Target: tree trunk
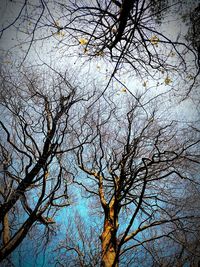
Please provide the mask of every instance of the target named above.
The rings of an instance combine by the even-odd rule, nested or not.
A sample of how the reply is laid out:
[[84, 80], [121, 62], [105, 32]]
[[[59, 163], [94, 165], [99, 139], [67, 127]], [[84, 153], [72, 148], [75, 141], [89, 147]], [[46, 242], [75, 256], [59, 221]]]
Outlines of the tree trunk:
[[103, 232], [101, 236], [101, 243], [102, 253], [101, 266], [104, 267], [118, 267], [118, 259], [116, 259], [117, 249], [117, 235], [116, 237], [118, 225], [117, 218], [115, 215], [114, 208], [112, 207], [113, 208], [109, 208], [108, 213], [104, 221], [104, 227]]
[[3, 245], [5, 245], [9, 242], [10, 238], [10, 230], [9, 226], [8, 213], [6, 213], [3, 220]]
[[15, 248], [19, 245], [26, 236], [31, 227], [35, 221], [36, 221], [37, 217], [35, 212], [33, 212], [30, 216], [17, 232], [15, 233], [13, 237], [9, 239], [9, 240], [0, 250], [0, 262], [6, 258], [9, 254], [13, 252]]

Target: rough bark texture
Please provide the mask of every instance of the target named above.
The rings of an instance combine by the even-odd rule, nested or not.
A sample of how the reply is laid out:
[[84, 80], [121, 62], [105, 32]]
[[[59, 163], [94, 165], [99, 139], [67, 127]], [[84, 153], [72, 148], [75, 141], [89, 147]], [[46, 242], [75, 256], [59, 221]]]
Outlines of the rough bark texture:
[[118, 267], [118, 261], [116, 261], [117, 247], [117, 236], [116, 238], [117, 230], [118, 226], [117, 217], [115, 213], [114, 205], [111, 205], [108, 209], [105, 218], [104, 223], [104, 227], [103, 232], [101, 236], [102, 254], [102, 259], [101, 266], [104, 267]]
[[10, 234], [9, 223], [8, 215], [7, 213], [4, 217], [3, 222], [3, 245], [5, 245], [9, 242], [10, 238]]

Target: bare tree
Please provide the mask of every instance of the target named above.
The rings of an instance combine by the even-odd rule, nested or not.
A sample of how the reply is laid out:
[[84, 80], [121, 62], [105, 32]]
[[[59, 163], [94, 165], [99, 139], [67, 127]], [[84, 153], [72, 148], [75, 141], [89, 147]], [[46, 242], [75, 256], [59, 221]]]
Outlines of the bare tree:
[[[126, 266], [139, 262], [139, 254], [135, 252], [141, 250], [143, 256], [150, 255], [156, 260], [162, 256], [159, 250], [148, 249], [148, 244], [156, 244], [160, 240], [171, 240], [180, 244], [180, 233], [186, 233], [192, 224], [196, 233], [196, 209], [190, 211], [183, 209], [187, 201], [182, 197], [189, 183], [198, 186], [197, 171], [200, 157], [196, 152], [199, 142], [199, 133], [191, 123], [185, 124], [170, 119], [170, 115], [162, 117], [169, 100], [177, 101], [176, 95], [181, 94], [185, 98], [189, 96], [196, 100], [191, 91], [196, 92], [198, 88], [199, 63], [198, 34], [198, 16], [191, 20], [188, 33], [181, 31], [171, 34], [165, 25], [172, 20], [179, 21], [176, 15], [185, 1], [178, 1], [172, 6], [169, 1], [144, 0], [74, 1], [48, 1], [44, 0], [32, 1], [24, 0], [17, 5], [15, 1], [6, 2], [10, 6], [15, 6], [16, 13], [8, 16], [0, 29], [2, 41], [6, 32], [11, 31], [10, 41], [15, 44], [9, 49], [11, 65], [15, 59], [22, 69], [25, 60], [33, 60], [33, 55], [39, 56], [40, 61], [53, 60], [57, 65], [55, 55], [60, 48], [63, 59], [65, 55], [78, 62], [77, 68], [82, 69], [90, 79], [101, 80], [101, 86], [97, 91], [72, 86], [66, 73], [56, 72], [43, 76], [40, 72], [24, 71], [18, 76], [14, 70], [12, 74], [2, 74], [1, 103], [2, 119], [0, 123], [2, 130], [0, 137], [1, 161], [2, 174], [0, 188], [1, 195], [0, 218], [3, 244], [0, 259], [4, 258], [15, 249], [36, 222], [49, 226], [53, 222], [55, 213], [62, 207], [69, 204], [67, 197], [67, 184], [69, 180], [82, 187], [88, 197], [93, 196], [94, 201], [104, 218], [104, 224], [101, 237], [101, 266], [118, 266], [119, 261]], [[115, 82], [125, 96], [125, 101], [117, 99], [112, 86]], [[99, 60], [102, 65], [102, 76], [94, 72], [93, 66]], [[80, 253], [76, 260], [85, 264]], [[154, 87], [162, 89], [161, 93], [153, 91]], [[133, 86], [127, 86], [123, 80], [128, 80]], [[78, 167], [74, 167], [74, 151]], [[144, 91], [149, 93], [153, 99], [147, 98]], [[68, 60], [62, 65], [60, 54], [58, 64], [64, 66]], [[198, 15], [198, 6], [192, 14]], [[4, 64], [8, 64], [7, 60], [3, 57]], [[68, 243], [72, 243], [73, 239], [68, 239]], [[191, 242], [185, 242], [185, 248]], [[95, 99], [90, 101], [94, 93]], [[8, 41], [5, 49], [10, 46]], [[78, 248], [74, 242], [73, 248]], [[49, 48], [50, 54], [46, 53]]]
[[[176, 1], [172, 6], [170, 1], [141, 0], [99, 1], [71, 1], [67, 2], [59, 1], [48, 1], [40, 0], [36, 1], [26, 1], [22, 2], [14, 19], [12, 15], [10, 21], [4, 23], [1, 30], [2, 36], [9, 29], [14, 31], [17, 35], [22, 55], [25, 61], [32, 47], [36, 48], [40, 47], [39, 43], [47, 47], [50, 39], [52, 44], [56, 44], [56, 51], [61, 48], [63, 55], [85, 58], [85, 62], [102, 57], [107, 63], [112, 62], [110, 73], [110, 79], [121, 73], [122, 70], [130, 71], [142, 80], [147, 79], [152, 79], [159, 81], [162, 75], [169, 85], [173, 75], [174, 80], [179, 78], [184, 81], [185, 89], [184, 93], [189, 94], [195, 84], [199, 71], [199, 65], [198, 52], [195, 45], [191, 46], [184, 37], [185, 32], [179, 32], [171, 35], [169, 30], [163, 25], [167, 23], [171, 20], [176, 20], [183, 24], [181, 16], [177, 16], [181, 8], [185, 9], [184, 1]], [[198, 36], [198, 25], [193, 19], [190, 24], [194, 32], [193, 35]], [[194, 43], [195, 37], [192, 42]], [[51, 52], [54, 53], [52, 48]]]
[[0, 146], [1, 152], [1, 169], [0, 192], [1, 194], [0, 217], [2, 224], [2, 228], [1, 232], [3, 240], [0, 255], [1, 260], [8, 256], [22, 241], [35, 222], [39, 222], [47, 226], [55, 222], [54, 217], [56, 213], [61, 207], [65, 207], [69, 205], [68, 199], [67, 186], [70, 183], [71, 175], [67, 165], [66, 153], [81, 145], [80, 139], [75, 140], [72, 133], [75, 129], [78, 123], [78, 119], [80, 115], [82, 102], [87, 101], [91, 96], [78, 89], [70, 84], [67, 79], [67, 73], [56, 75], [56, 71], [49, 71], [46, 75], [39, 72], [25, 71], [12, 77], [8, 74], [2, 73], [1, 78], [2, 83], [1, 94], [1, 110], [3, 115], [0, 124], [2, 129]]
[[67, 266], [71, 267], [74, 266], [91, 267], [100, 266], [101, 251], [99, 235], [99, 222], [95, 223], [87, 220], [86, 216], [81, 216], [77, 213], [76, 213], [70, 217], [67, 223], [67, 227], [66, 238], [61, 241], [56, 249], [56, 253], [54, 263], [58, 264], [58, 266]]
[[[139, 244], [131, 250], [126, 252], [128, 253], [123, 255], [120, 262], [122, 266], [136, 266], [140, 265], [145, 266], [170, 266], [168, 267], [177, 266], [185, 266], [183, 265], [197, 266], [200, 258], [199, 243], [200, 245], [199, 232], [200, 227], [198, 219], [193, 219], [199, 217], [199, 186], [186, 182], [182, 195], [176, 196], [174, 202], [174, 206], [177, 205], [177, 209], [181, 209], [181, 213], [192, 217], [186, 220], [176, 221], [175, 223], [166, 225], [166, 224], [161, 225], [157, 228], [151, 229], [151, 234], [141, 233], [141, 237], [137, 240]], [[170, 213], [171, 206], [167, 204], [164, 209]], [[154, 238], [150, 238], [151, 235]]]
[[[101, 236], [101, 262], [102, 266], [118, 266], [120, 258], [125, 257], [126, 253], [149, 242], [163, 237], [170, 238], [171, 234], [182, 226], [188, 228], [192, 221], [199, 219], [199, 215], [193, 211], [189, 212], [183, 208], [185, 203], [181, 200], [189, 182], [199, 185], [197, 177], [199, 162], [197, 150], [199, 139], [198, 134], [194, 133], [191, 127], [174, 121], [162, 120], [154, 108], [147, 109], [147, 105], [140, 105], [145, 100], [141, 97], [134, 101], [130, 100], [128, 105], [126, 100], [124, 104], [120, 103], [116, 104], [107, 98], [105, 102], [99, 103], [98, 108], [91, 110], [88, 120], [89, 127], [97, 134], [92, 143], [82, 145], [77, 152], [77, 163], [80, 169], [87, 174], [87, 179], [75, 179], [75, 181], [84, 188], [89, 196], [99, 199], [99, 204], [102, 208], [104, 217], [104, 224]], [[162, 231], [162, 225], [166, 231]]]

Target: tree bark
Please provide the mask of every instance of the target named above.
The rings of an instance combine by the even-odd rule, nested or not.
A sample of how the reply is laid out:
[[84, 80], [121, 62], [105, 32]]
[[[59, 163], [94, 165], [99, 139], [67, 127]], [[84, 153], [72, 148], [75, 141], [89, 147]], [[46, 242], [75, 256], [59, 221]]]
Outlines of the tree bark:
[[3, 223], [3, 245], [5, 245], [9, 242], [10, 238], [10, 231], [9, 224], [8, 213], [4, 216]]
[[117, 218], [119, 218], [115, 215], [115, 211], [113, 206], [108, 208], [108, 212], [105, 217], [104, 223], [104, 227], [103, 232], [101, 236], [101, 243], [102, 253], [101, 266], [104, 267], [118, 267], [118, 259], [116, 259], [117, 251], [117, 235], [118, 223]]

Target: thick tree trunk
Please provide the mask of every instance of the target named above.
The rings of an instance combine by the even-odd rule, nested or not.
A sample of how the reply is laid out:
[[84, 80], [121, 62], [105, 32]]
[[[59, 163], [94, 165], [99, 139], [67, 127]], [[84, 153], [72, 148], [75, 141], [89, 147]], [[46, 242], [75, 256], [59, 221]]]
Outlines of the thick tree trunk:
[[109, 207], [108, 213], [104, 221], [104, 227], [103, 232], [101, 236], [101, 243], [102, 253], [101, 266], [104, 267], [118, 267], [118, 259], [116, 259], [117, 249], [117, 231], [118, 225], [117, 218], [115, 215], [114, 209], [113, 207]]
[[5, 245], [9, 242], [10, 238], [10, 231], [9, 224], [8, 213], [4, 216], [3, 223], [3, 245]]

